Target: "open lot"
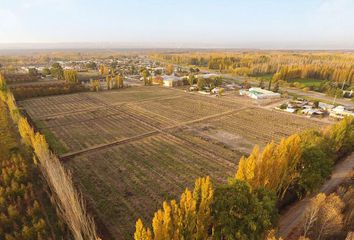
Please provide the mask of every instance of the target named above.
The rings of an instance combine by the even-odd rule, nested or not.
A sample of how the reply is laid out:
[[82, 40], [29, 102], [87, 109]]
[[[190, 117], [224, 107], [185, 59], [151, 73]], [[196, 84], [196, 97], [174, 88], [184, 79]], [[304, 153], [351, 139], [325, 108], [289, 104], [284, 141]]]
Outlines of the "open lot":
[[248, 154], [255, 143], [262, 146], [273, 139], [277, 141], [281, 138], [304, 129], [321, 127], [322, 123], [306, 118], [272, 111], [255, 106], [251, 101], [238, 96], [219, 98], [189, 94], [179, 90], [156, 87], [133, 87], [121, 90], [92, 93], [83, 93], [31, 99], [20, 102], [40, 130], [50, 135], [51, 141], [65, 147], [59, 151], [51, 142], [51, 147], [59, 153], [68, 168], [73, 172], [73, 176], [89, 203], [115, 239], [131, 239], [136, 219], [141, 216], [145, 222], [151, 219], [153, 212], [160, 207], [162, 200], [178, 197], [185, 187], [192, 187], [196, 177], [210, 175], [216, 184], [226, 181], [235, 171], [238, 160], [244, 154]]

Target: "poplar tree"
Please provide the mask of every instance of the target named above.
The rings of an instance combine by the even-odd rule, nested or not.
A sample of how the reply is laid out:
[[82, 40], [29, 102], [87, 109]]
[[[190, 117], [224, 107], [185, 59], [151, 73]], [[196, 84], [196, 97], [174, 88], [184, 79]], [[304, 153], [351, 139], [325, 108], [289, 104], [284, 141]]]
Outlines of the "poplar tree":
[[[174, 200], [170, 201], [170, 203], [166, 202], [163, 203], [163, 208], [155, 212], [152, 222], [153, 236], [153, 240], [162, 240], [169, 239], [173, 240], [186, 239], [198, 239], [202, 240], [207, 238], [212, 224], [211, 211], [211, 205], [213, 201], [214, 191], [209, 177], [198, 178], [195, 183], [194, 191], [192, 192], [187, 189], [183, 192], [179, 204]], [[144, 227], [140, 219], [136, 222], [135, 240], [140, 239], [148, 234], [149, 230]]]
[[300, 144], [301, 138], [296, 134], [282, 140], [278, 145], [273, 142], [267, 144], [261, 154], [259, 151], [259, 147], [255, 147], [251, 154], [247, 159], [243, 157], [240, 160], [239, 166], [236, 173], [235, 178], [239, 180], [243, 180], [249, 183], [254, 188], [264, 187], [277, 193], [280, 198], [283, 198], [289, 186], [295, 182], [300, 175], [299, 172], [298, 167], [302, 154], [302, 150]]
[[138, 219], [137, 223], [136, 221], [136, 230], [134, 234], [134, 240], [152, 240], [152, 237], [150, 229], [147, 229], [144, 227], [142, 222], [141, 219]]

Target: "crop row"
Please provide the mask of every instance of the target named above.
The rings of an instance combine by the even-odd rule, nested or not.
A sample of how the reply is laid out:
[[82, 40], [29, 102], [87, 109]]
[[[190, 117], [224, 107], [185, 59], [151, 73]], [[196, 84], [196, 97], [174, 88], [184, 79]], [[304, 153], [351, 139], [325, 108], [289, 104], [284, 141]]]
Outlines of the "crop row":
[[127, 103], [151, 100], [168, 97], [182, 96], [183, 92], [157, 87], [135, 87], [133, 88], [128, 88], [123, 90], [113, 91], [109, 91], [97, 93], [87, 93], [90, 97], [95, 98], [107, 104], [118, 103]]
[[151, 218], [152, 213], [160, 206], [162, 200], [178, 196], [187, 186], [191, 187], [195, 178], [199, 176], [210, 175], [215, 179], [225, 179], [234, 169], [224, 162], [211, 158], [207, 158], [188, 146], [183, 142], [167, 136], [158, 135], [120, 146], [113, 147], [106, 150], [98, 151], [92, 154], [85, 154], [67, 162], [67, 166], [73, 170], [75, 176], [83, 187], [84, 193], [88, 195], [97, 211], [113, 235], [120, 240], [120, 236], [131, 237], [136, 219], [141, 216], [146, 220]]
[[[90, 120], [84, 121], [80, 121], [80, 116], [78, 116], [75, 122], [68, 125], [60, 123], [51, 129], [58, 138], [62, 140], [69, 150], [73, 151], [91, 147], [96, 145], [110, 143], [110, 142], [120, 140], [149, 132], [154, 130], [154, 129], [133, 119], [129, 115], [122, 113], [118, 114], [112, 115], [106, 115], [105, 117], [97, 119], [93, 118]], [[75, 114], [70, 117], [75, 119]]]
[[254, 109], [248, 109], [208, 122], [215, 127], [221, 129], [230, 133], [239, 135], [251, 141], [251, 142], [263, 145], [272, 140], [278, 141], [282, 138], [305, 129], [318, 128], [319, 123], [309, 119], [271, 111], [258, 108]]
[[70, 95], [65, 95], [49, 97], [41, 98], [36, 98], [23, 101], [19, 103], [25, 108], [32, 118], [36, 119], [44, 116], [54, 114], [52, 115], [68, 112], [81, 110], [95, 108], [105, 106], [101, 103], [100, 103], [95, 99], [91, 99], [83, 94], [74, 94]]
[[197, 119], [227, 111], [231, 109], [226, 107], [206, 101], [209, 99], [199, 100], [189, 98], [181, 97], [179, 98], [175, 98], [160, 100], [153, 101], [149, 102], [137, 103], [136, 105], [149, 111], [160, 115], [167, 118], [181, 122], [184, 122]]

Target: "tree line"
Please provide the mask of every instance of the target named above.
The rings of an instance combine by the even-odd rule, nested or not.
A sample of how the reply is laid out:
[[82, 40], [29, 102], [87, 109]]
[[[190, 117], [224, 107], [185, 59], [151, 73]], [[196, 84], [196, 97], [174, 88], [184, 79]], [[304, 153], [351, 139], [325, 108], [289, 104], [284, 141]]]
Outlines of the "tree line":
[[[119, 73], [120, 74], [116, 74], [115, 69], [114, 67], [108, 67], [104, 65], [100, 65], [99, 67], [99, 71], [102, 76], [105, 76], [105, 80], [107, 88], [107, 90], [117, 89], [125, 87], [124, 86], [124, 78], [123, 74]], [[95, 79], [91, 79], [90, 82], [90, 87], [91, 91], [96, 91], [96, 92], [101, 90], [101, 87], [100, 80]]]
[[327, 177], [329, 177], [334, 164], [340, 159], [352, 152], [354, 148], [354, 118], [348, 117], [328, 128], [320, 131], [312, 130], [293, 135], [283, 140], [278, 144], [272, 142], [266, 145], [262, 152], [256, 145], [249, 157], [241, 157], [235, 178], [246, 181], [254, 188], [264, 187], [276, 193], [279, 200], [282, 200], [286, 194], [294, 193], [298, 196], [307, 195], [318, 189]]
[[53, 198], [56, 204], [57, 209], [60, 215], [70, 230], [74, 239], [79, 240], [90, 239], [94, 240], [98, 239], [94, 221], [86, 212], [85, 206], [82, 197], [75, 188], [70, 174], [64, 168], [57, 157], [50, 150], [44, 136], [38, 132], [35, 132], [27, 119], [22, 116], [18, 108], [17, 108], [15, 99], [10, 91], [6, 86], [6, 82], [4, 77], [0, 77], [0, 97], [7, 107], [13, 122], [17, 124], [21, 138], [24, 143], [33, 153], [34, 161], [38, 163], [39, 168], [50, 189]]
[[354, 82], [354, 55], [349, 53], [323, 53], [301, 52], [297, 53], [291, 52], [255, 52], [215, 53], [192, 53], [184, 54], [178, 53], [172, 54], [158, 54], [152, 55], [153, 58], [173, 63], [198, 66], [207, 68], [211, 70], [217, 70], [224, 73], [230, 73], [245, 76], [252, 76], [254, 77], [266, 75], [274, 75], [273, 80], [293, 81], [299, 79], [314, 79], [337, 84], [344, 84], [348, 87], [353, 86]]
[[304, 219], [300, 233], [303, 238], [310, 239], [344, 239], [348, 240], [353, 239], [354, 235], [354, 182], [352, 174], [347, 180], [342, 183], [335, 192], [328, 195], [321, 193], [311, 198], [308, 205], [305, 210]]
[[26, 240], [43, 239], [52, 239], [51, 235], [51, 231], [45, 218], [38, 200], [38, 193], [39, 189], [34, 189], [37, 187], [35, 183], [35, 170], [36, 166], [26, 159], [19, 145], [16, 134], [14, 134], [13, 124], [5, 103], [0, 99], [0, 137], [1, 141], [0, 148], [0, 166], [1, 170], [0, 181], [0, 239], [9, 240], [21, 239]]
[[[354, 150], [354, 118], [347, 118], [323, 130], [311, 130], [292, 135], [283, 139], [278, 143], [272, 142], [266, 145], [262, 151], [257, 145], [248, 157], [241, 158], [235, 175], [229, 179], [228, 184], [220, 185], [214, 188], [209, 177], [197, 179], [193, 192], [187, 189], [181, 196], [179, 203], [175, 200], [163, 203], [163, 208], [156, 212], [152, 221], [152, 230], [144, 225], [139, 218], [136, 224], [135, 240], [184, 239], [206, 239], [210, 237], [214, 239], [275, 239], [272, 229], [276, 226], [278, 209], [288, 203], [285, 198], [290, 195], [299, 198], [316, 191], [330, 175], [334, 165], [337, 161], [350, 153]], [[200, 194], [200, 189], [204, 189], [204, 194]]]
[[29, 98], [36, 97], [40, 97], [53, 95], [57, 95], [73, 93], [87, 91], [87, 90], [83, 85], [79, 84], [57, 83], [59, 84], [44, 84], [38, 85], [40, 84], [21, 86], [10, 86], [10, 89], [14, 96], [16, 100], [23, 100]]

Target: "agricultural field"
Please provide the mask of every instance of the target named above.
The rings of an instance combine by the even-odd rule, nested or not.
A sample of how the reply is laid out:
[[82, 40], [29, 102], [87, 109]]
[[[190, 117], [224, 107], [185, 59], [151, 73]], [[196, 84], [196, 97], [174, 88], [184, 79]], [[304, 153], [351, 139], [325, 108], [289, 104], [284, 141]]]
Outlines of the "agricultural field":
[[226, 139], [232, 137], [235, 139], [239, 138], [241, 143], [245, 143], [246, 142], [262, 146], [272, 140], [279, 142], [281, 138], [291, 135], [293, 133], [299, 132], [305, 129], [317, 128], [317, 127], [325, 125], [324, 124], [308, 119], [288, 114], [282, 114], [276, 111], [267, 110], [260, 108], [247, 108], [232, 114], [208, 121], [204, 121], [201, 123], [194, 126], [197, 129], [201, 129], [201, 132], [212, 137]]
[[238, 161], [242, 155], [247, 155], [255, 144], [262, 146], [272, 140], [278, 141], [283, 137], [305, 129], [323, 127], [322, 123], [306, 118], [273, 111], [255, 106], [252, 102], [238, 96], [219, 98], [186, 93], [180, 90], [157, 87], [133, 87], [122, 90], [94, 93], [90, 92], [41, 98], [28, 99], [19, 103], [27, 112], [38, 129], [44, 133], [54, 151], [61, 156], [66, 166], [73, 174], [74, 181], [80, 188], [94, 213], [103, 223], [114, 239], [131, 239], [137, 217], [142, 217], [145, 223], [150, 222], [153, 213], [160, 207], [163, 200], [175, 198], [187, 187], [191, 188], [196, 177], [210, 175], [216, 185], [225, 182], [227, 178], [235, 173]]
[[123, 239], [129, 239], [134, 229], [134, 224], [138, 217], [142, 217], [146, 222], [150, 219], [152, 214], [161, 204], [161, 200], [175, 198], [187, 187], [191, 188], [196, 177], [209, 175], [216, 180], [225, 181], [226, 177], [233, 173], [236, 159], [228, 160], [189, 146], [183, 141], [177, 138], [162, 134], [152, 136], [122, 145], [115, 146], [104, 150], [100, 150], [93, 153], [80, 155], [67, 162], [66, 166], [74, 173], [74, 177], [79, 183], [100, 217], [115, 238], [123, 237]]

